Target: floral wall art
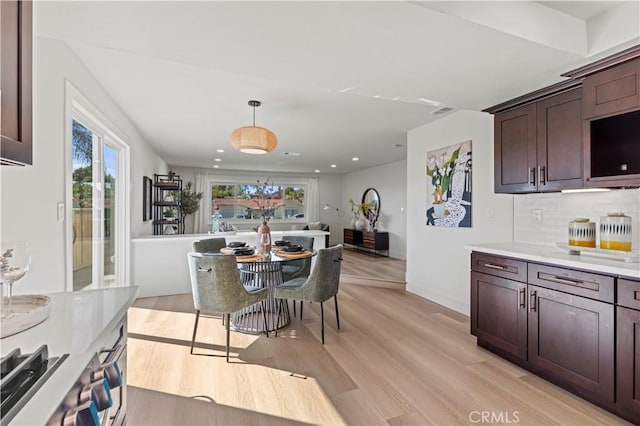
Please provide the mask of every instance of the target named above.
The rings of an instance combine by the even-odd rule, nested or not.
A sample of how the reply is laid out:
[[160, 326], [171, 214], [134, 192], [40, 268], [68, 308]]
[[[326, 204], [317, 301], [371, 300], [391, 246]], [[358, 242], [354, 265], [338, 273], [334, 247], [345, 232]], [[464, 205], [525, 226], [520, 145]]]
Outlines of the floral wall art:
[[427, 187], [426, 225], [431, 226], [458, 227], [472, 227], [472, 207], [471, 168], [472, 144], [470, 140], [427, 153], [427, 163], [426, 167]]

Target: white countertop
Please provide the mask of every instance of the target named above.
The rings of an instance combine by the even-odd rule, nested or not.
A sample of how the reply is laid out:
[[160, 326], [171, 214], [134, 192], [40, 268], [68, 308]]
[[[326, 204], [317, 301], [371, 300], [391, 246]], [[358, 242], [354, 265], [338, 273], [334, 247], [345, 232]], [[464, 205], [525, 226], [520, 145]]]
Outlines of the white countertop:
[[583, 253], [579, 255], [575, 255], [569, 254], [567, 250], [562, 249], [554, 245], [547, 245], [512, 242], [505, 243], [471, 244], [463, 246], [468, 250], [503, 256], [518, 258], [535, 262], [555, 264], [556, 265], [634, 278], [640, 278], [640, 262], [624, 262], [623, 260], [609, 259]]
[[66, 392], [72, 387], [95, 353], [101, 349], [100, 343], [125, 316], [129, 307], [137, 296], [139, 288], [135, 286], [118, 288], [47, 294], [51, 299], [52, 307], [50, 315], [45, 321], [27, 330], [0, 340], [2, 356], [19, 347], [23, 353], [33, 352], [43, 344], [48, 344], [49, 357], [70, 354], [52, 375], [11, 421], [10, 425], [28, 425], [45, 424], [49, 418], [57, 408]]
[[6, 337], [0, 340], [2, 357], [16, 348], [20, 348], [23, 353], [33, 352], [43, 344], [47, 344], [50, 356], [56, 356], [68, 353], [78, 353], [97, 350], [93, 347], [95, 342], [100, 340], [103, 332], [122, 319], [138, 294], [138, 286], [71, 292], [54, 293], [46, 295], [51, 298], [51, 311], [49, 317], [41, 323], [29, 329], [11, 336]]

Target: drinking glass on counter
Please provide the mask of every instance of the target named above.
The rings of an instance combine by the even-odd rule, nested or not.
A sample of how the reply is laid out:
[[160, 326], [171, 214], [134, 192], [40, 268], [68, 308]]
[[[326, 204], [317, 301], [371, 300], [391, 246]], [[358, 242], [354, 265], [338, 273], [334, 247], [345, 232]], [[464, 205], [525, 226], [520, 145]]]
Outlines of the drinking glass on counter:
[[0, 285], [2, 289], [2, 310], [0, 315], [3, 319], [9, 317], [13, 314], [12, 303], [12, 287], [14, 283], [23, 277], [28, 272], [30, 265], [30, 257], [27, 242], [4, 242], [0, 243]]

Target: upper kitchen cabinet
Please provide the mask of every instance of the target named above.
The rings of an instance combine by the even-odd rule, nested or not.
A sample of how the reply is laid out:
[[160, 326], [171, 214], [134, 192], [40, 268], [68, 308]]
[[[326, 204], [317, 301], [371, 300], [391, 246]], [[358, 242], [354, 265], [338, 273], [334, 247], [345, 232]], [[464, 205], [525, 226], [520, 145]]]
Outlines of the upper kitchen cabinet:
[[0, 49], [2, 60], [0, 64], [1, 103], [0, 120], [0, 165], [32, 165], [32, 3], [28, 1], [8, 1], [2, 0], [0, 4]]
[[532, 192], [536, 190], [535, 166], [537, 161], [536, 156], [536, 108], [534, 104], [530, 104], [512, 110], [495, 115], [494, 121], [495, 187], [495, 192], [500, 193]]
[[520, 193], [554, 191], [582, 187], [583, 174], [581, 91], [578, 81], [556, 85], [490, 108], [485, 110], [494, 114], [495, 193]]
[[582, 104], [584, 121], [583, 126], [584, 164], [585, 186], [592, 187], [616, 187], [640, 185], [640, 45], [565, 74], [573, 79], [583, 79], [583, 93]]
[[564, 189], [581, 188], [583, 181], [582, 122], [581, 93], [583, 89], [577, 88], [537, 102], [537, 147], [538, 169], [537, 175], [538, 191], [556, 191]]

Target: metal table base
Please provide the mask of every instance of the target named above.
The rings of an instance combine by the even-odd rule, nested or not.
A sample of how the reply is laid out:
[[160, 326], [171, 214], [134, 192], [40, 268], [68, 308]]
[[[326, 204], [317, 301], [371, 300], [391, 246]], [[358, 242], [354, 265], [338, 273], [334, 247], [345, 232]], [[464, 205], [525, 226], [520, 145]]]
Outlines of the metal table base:
[[[241, 281], [245, 284], [268, 289], [268, 295], [265, 301], [267, 327], [269, 331], [275, 331], [277, 322], [279, 299], [275, 299], [274, 294], [275, 287], [283, 283], [280, 262], [256, 262], [243, 264], [241, 270]], [[262, 303], [257, 303], [232, 314], [231, 318], [234, 329], [238, 331], [253, 334], [257, 334], [264, 333], [264, 318], [262, 312]], [[280, 321], [279, 328], [283, 328], [290, 323], [290, 318], [288, 304], [285, 304]]]

